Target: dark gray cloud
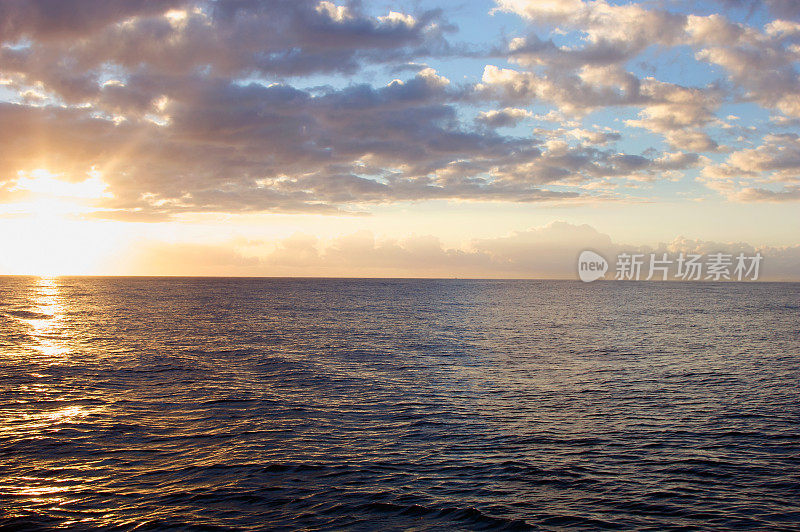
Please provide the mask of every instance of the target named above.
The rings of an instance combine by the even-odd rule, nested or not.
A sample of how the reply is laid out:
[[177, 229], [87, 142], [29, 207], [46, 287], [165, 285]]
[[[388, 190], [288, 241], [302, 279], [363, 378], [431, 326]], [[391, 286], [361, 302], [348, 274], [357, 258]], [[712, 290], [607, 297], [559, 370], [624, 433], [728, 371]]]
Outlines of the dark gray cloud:
[[414, 60], [446, 49], [448, 45], [443, 37], [448, 28], [437, 9], [412, 15], [367, 16], [356, 2], [343, 6], [309, 0], [234, 0], [153, 2], [143, 1], [122, 2], [37, 0], [33, 2], [4, 1], [0, 6], [4, 43], [26, 38], [30, 46], [12, 52], [6, 51], [1, 64], [7, 70], [20, 65], [28, 77], [47, 78], [47, 73], [60, 64], [89, 74], [110, 63], [131, 71], [145, 66], [149, 72], [163, 74], [191, 74], [199, 69], [217, 76], [253, 75], [288, 76], [334, 72], [353, 73], [365, 62], [396, 62]]
[[170, 9], [187, 4], [187, 0], [0, 0], [0, 41], [7, 42], [25, 38], [38, 42], [44, 42], [85, 37], [111, 25], [133, 17], [158, 15]]

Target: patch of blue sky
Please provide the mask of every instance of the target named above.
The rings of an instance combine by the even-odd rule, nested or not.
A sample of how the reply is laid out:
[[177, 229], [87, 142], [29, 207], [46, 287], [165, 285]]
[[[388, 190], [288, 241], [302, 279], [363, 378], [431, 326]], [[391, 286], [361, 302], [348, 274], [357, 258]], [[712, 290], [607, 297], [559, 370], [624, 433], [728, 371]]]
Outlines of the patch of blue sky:
[[617, 145], [624, 153], [640, 154], [651, 148], [660, 152], [668, 149], [661, 134], [651, 132], [646, 129], [627, 125], [626, 121], [639, 119], [638, 114], [641, 108], [634, 106], [619, 106], [608, 108], [603, 108], [593, 112], [581, 121], [587, 129], [595, 125], [601, 128], [608, 127], [615, 131], [623, 132], [622, 138]]
[[12, 89], [7, 85], [0, 84], [0, 102], [11, 103], [20, 103], [19, 95], [17, 91]]
[[392, 11], [416, 15], [432, 9], [441, 9], [443, 15], [442, 22], [455, 27], [455, 32], [448, 35], [473, 43], [482, 44], [495, 44], [499, 36], [505, 34], [523, 32], [528, 24], [521, 18], [516, 15], [495, 10], [497, 4], [491, 0], [440, 0], [436, 2], [421, 2], [417, 0], [394, 0], [390, 1], [373, 1], [362, 5], [370, 16], [383, 16]]
[[489, 64], [504, 68], [508, 68], [510, 65], [506, 59], [502, 57], [491, 56], [487, 57], [466, 57], [448, 58], [444, 60], [429, 60], [425, 62], [429, 67], [433, 68], [441, 75], [445, 76], [455, 84], [475, 84], [480, 82], [486, 65]]
[[776, 125], [769, 120], [770, 116], [769, 112], [751, 103], [723, 105], [716, 114], [728, 127], [718, 124], [709, 126], [707, 130], [719, 143], [737, 149], [747, 147], [759, 142], [762, 136], [776, 129]]
[[[739, 123], [751, 125], [763, 125], [769, 123], [771, 112], [752, 102], [730, 102], [722, 104], [717, 113], [719, 117], [733, 123]], [[737, 118], [728, 119], [729, 115]]]
[[669, 49], [656, 45], [651, 45], [626, 65], [630, 72], [640, 77], [652, 77], [660, 81], [690, 87], [705, 87], [727, 77], [725, 70], [716, 65], [697, 61], [694, 56], [695, 50], [688, 46], [677, 46]]
[[676, 200], [686, 198], [703, 198], [716, 197], [718, 193], [708, 188], [700, 179], [701, 170], [697, 168], [693, 168], [682, 171], [682, 175], [676, 179], [663, 179], [662, 176], [657, 176], [658, 180], [652, 183], [653, 185], [652, 189], [657, 192], [659, 196], [667, 200], [672, 199]]
[[[267, 78], [256, 76], [241, 78], [235, 82], [242, 84], [255, 82], [267, 85], [274, 83], [285, 83], [299, 88], [326, 87], [337, 90], [356, 84], [368, 83], [377, 87], [388, 83], [395, 79], [406, 80], [414, 76], [414, 65], [421, 67], [428, 66], [449, 79], [455, 86], [480, 83], [486, 65], [490, 64], [502, 68], [520, 69], [519, 65], [508, 59], [506, 52], [508, 44], [513, 38], [531, 35], [533, 29], [529, 22], [517, 15], [494, 10], [495, 3], [488, 0], [473, 2], [458, 0], [445, 0], [434, 5], [444, 10], [447, 18], [442, 21], [453, 25], [457, 28], [454, 32], [446, 33], [446, 37], [452, 48], [449, 55], [442, 56], [422, 54], [414, 58], [413, 63], [393, 62], [382, 64], [363, 65], [357, 72], [334, 72], [323, 74], [273, 77]], [[396, 2], [373, 2], [363, 6], [370, 16], [384, 16], [392, 10], [419, 15], [431, 6], [421, 4], [417, 1], [400, 1]], [[566, 33], [551, 33], [551, 28], [537, 28], [541, 39], [551, 39], [559, 46], [578, 47], [582, 45], [582, 33], [573, 31]]]
[[742, 1], [737, 4], [732, 2], [685, 0], [671, 0], [664, 4], [665, 8], [672, 12], [687, 14], [693, 14], [697, 16], [708, 16], [716, 14], [720, 14], [735, 22], [759, 28], [768, 23], [773, 19], [763, 2], [751, 1]]
[[302, 90], [312, 90], [318, 93], [321, 89], [332, 90], [340, 90], [353, 85], [367, 82], [369, 77], [362, 72], [357, 77], [350, 74], [332, 73], [308, 75], [290, 76], [266, 76], [259, 74], [255, 74], [236, 78], [232, 80], [232, 83], [239, 86], [246, 86], [252, 84], [261, 85], [267, 87], [274, 85], [287, 85]]
[[124, 67], [110, 62], [106, 62], [100, 66], [97, 72], [97, 81], [99, 85], [102, 85], [109, 82], [115, 82], [126, 83], [129, 78], [129, 73]]
[[1, 48], [3, 48], [15, 51], [29, 49], [33, 46], [33, 41], [27, 38], [21, 38], [14, 42], [4, 43]]

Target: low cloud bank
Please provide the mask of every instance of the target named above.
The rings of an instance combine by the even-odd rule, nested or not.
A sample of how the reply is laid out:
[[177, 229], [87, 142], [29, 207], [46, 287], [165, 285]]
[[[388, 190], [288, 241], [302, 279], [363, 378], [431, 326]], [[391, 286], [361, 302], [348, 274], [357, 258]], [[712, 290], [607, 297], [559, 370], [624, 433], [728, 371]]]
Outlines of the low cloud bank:
[[275, 242], [233, 242], [222, 245], [170, 244], [148, 244], [120, 273], [154, 275], [391, 277], [441, 277], [577, 279], [577, 258], [581, 251], [589, 249], [601, 254], [612, 264], [608, 277], [614, 277], [613, 264], [619, 253], [660, 254], [667, 253], [673, 258], [681, 253], [707, 255], [717, 253], [754, 255], [759, 252], [764, 258], [761, 266], [759, 280], [800, 281], [800, 245], [782, 247], [756, 246], [744, 242], [729, 243], [695, 240], [682, 237], [654, 246], [634, 246], [614, 242], [610, 236], [599, 232], [589, 225], [575, 225], [564, 222], [554, 222], [540, 228], [534, 228], [503, 237], [474, 240], [464, 249], [446, 247], [438, 238], [431, 236], [414, 236], [398, 240], [377, 238], [370, 232], [359, 232], [324, 241], [312, 236], [300, 234]]

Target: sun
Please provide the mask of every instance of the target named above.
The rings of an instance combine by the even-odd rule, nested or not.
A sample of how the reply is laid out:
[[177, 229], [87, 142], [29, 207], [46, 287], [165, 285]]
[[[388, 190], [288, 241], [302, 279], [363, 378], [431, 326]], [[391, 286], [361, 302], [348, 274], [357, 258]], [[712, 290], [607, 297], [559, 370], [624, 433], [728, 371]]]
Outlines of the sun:
[[96, 273], [102, 262], [114, 251], [118, 223], [90, 219], [91, 213], [97, 209], [91, 205], [93, 201], [107, 197], [106, 186], [99, 175], [92, 175], [80, 182], [70, 182], [62, 179], [60, 175], [41, 168], [26, 172], [19, 172], [14, 186], [9, 189], [15, 195], [16, 201], [3, 205], [0, 214], [0, 246], [3, 251], [0, 257], [0, 273], [19, 275], [53, 276], [60, 275], [82, 275]]

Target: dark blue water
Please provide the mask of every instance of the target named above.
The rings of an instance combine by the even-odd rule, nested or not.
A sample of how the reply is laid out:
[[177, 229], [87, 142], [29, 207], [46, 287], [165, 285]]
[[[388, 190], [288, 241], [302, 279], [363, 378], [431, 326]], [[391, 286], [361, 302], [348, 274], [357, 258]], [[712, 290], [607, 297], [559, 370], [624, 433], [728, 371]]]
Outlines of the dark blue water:
[[800, 284], [596, 283], [505, 281], [0, 278], [0, 526], [9, 529], [265, 529], [446, 530], [509, 529], [577, 530], [616, 529], [671, 530], [800, 529]]

